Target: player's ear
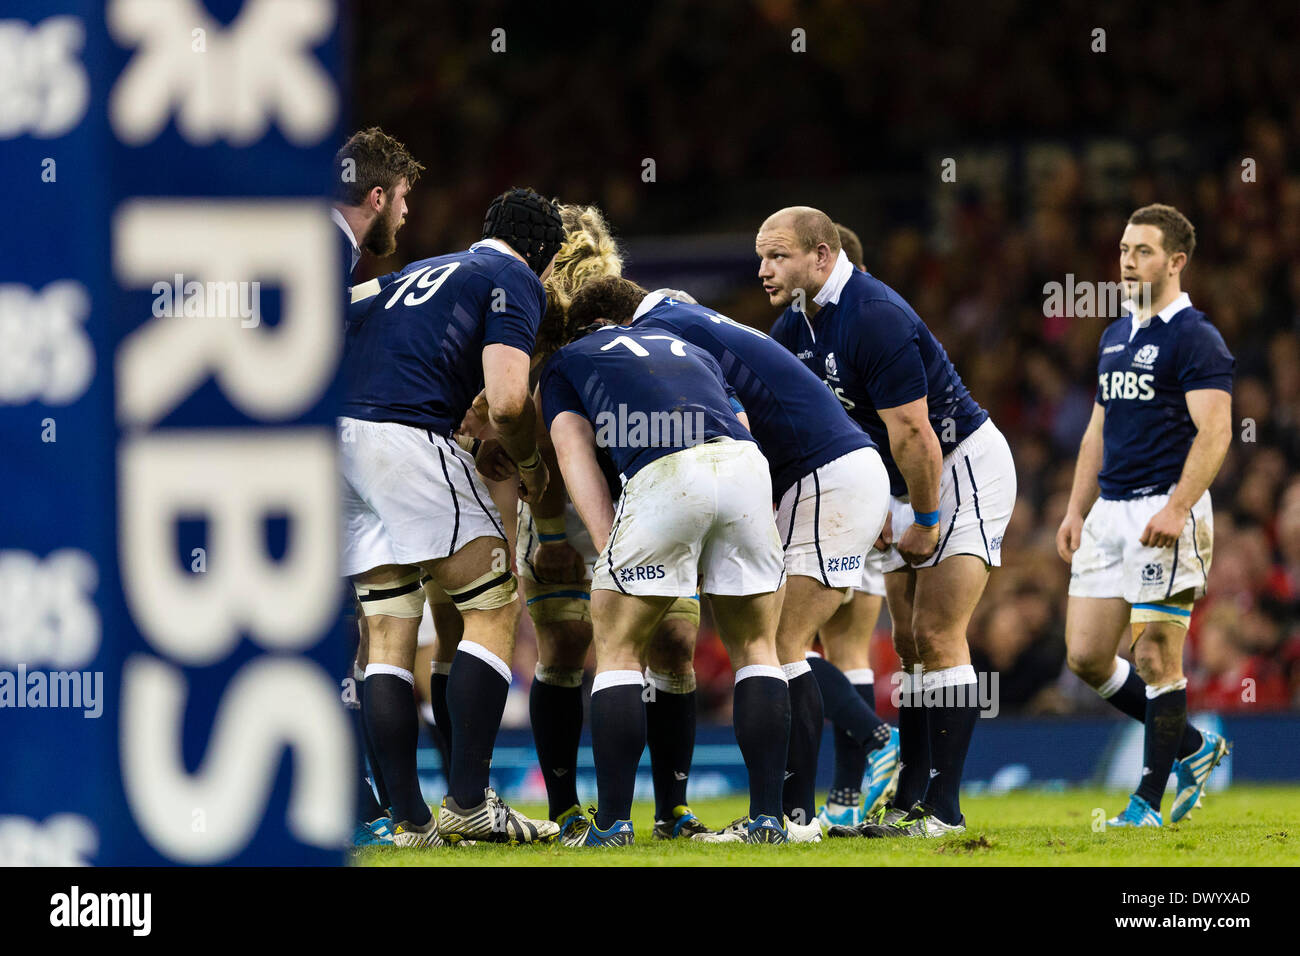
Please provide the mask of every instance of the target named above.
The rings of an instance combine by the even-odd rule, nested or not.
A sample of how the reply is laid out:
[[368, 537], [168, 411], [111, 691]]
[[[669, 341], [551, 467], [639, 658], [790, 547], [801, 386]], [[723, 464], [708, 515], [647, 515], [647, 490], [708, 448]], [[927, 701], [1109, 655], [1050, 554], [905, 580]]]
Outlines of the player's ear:
[[381, 212], [384, 208], [388, 198], [382, 186], [375, 185], [367, 195], [367, 206], [377, 212]]

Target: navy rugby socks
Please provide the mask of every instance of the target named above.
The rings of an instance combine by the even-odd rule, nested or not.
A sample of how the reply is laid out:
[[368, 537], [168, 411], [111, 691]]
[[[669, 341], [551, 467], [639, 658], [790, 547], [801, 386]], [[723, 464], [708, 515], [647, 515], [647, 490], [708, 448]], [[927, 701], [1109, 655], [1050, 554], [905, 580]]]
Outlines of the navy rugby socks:
[[483, 804], [485, 790], [489, 785], [489, 772], [492, 754], [510, 684], [510, 668], [496, 655], [476, 642], [461, 640], [447, 680], [447, 706], [451, 728], [452, 757], [448, 777], [449, 796], [464, 811]]
[[646, 717], [643, 697], [643, 677], [641, 671], [617, 670], [597, 673], [593, 686], [591, 701], [591, 729], [598, 790], [598, 808], [594, 825], [606, 831], [617, 822], [630, 819], [637, 769], [646, 740]]
[[366, 669], [365, 690], [362, 700], [364, 718], [372, 740], [378, 773], [386, 785], [395, 821], [422, 826], [430, 820], [431, 814], [420, 790], [416, 768], [416, 751], [418, 740], [418, 715], [414, 694], [414, 678], [410, 672], [392, 665], [370, 663]]
[[751, 820], [765, 814], [781, 819], [783, 782], [791, 723], [791, 711], [786, 679], [781, 669], [773, 666], [749, 665], [739, 669], [735, 675], [733, 710], [734, 732], [748, 772], [750, 798], [749, 813]]
[[548, 817], [553, 820], [579, 803], [576, 785], [576, 770], [583, 719], [582, 685], [583, 671], [547, 667], [538, 663], [529, 694], [530, 720], [540, 767], [543, 775], [548, 797]]

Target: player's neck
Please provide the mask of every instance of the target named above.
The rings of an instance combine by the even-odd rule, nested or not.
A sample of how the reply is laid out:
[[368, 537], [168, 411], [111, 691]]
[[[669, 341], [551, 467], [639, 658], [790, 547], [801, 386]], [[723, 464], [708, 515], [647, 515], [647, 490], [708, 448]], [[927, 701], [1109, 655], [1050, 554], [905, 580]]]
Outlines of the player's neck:
[[348, 225], [358, 248], [363, 247], [369, 228], [373, 221], [373, 217], [368, 217], [364, 207], [335, 203], [334, 207]]
[[829, 272], [827, 275], [819, 277], [820, 281], [816, 287], [807, 289], [804, 307], [806, 316], [811, 320], [820, 312], [822, 305], [815, 301], [815, 297], [820, 294], [826, 283], [829, 279]]

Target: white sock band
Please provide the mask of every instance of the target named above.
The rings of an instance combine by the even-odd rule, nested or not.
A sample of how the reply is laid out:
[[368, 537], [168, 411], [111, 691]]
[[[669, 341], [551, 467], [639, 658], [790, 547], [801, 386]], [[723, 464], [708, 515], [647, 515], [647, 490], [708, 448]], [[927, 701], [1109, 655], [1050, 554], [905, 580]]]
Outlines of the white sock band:
[[1116, 656], [1114, 670], [1111, 676], [1095, 689], [1103, 699], [1108, 699], [1122, 687], [1127, 680], [1131, 670], [1131, 665], [1126, 659]]
[[850, 683], [856, 685], [869, 684], [873, 684], [875, 680], [874, 675], [874, 670], [870, 668], [864, 668], [849, 670], [844, 672], [845, 677], [849, 679]]
[[640, 687], [644, 686], [644, 678], [640, 670], [613, 670], [599, 673], [595, 676], [592, 687], [592, 695], [607, 688], [625, 685], [634, 685]]
[[647, 667], [645, 674], [646, 682], [655, 687], [656, 691], [681, 695], [688, 694], [695, 691], [697, 687], [696, 678], [694, 671], [687, 675], [677, 675], [655, 672]]
[[508, 684], [511, 680], [511, 671], [508, 665], [498, 656], [482, 645], [472, 641], [462, 640], [459, 645], [458, 653], [464, 653], [477, 658], [490, 665]]
[[1146, 688], [1146, 696], [1148, 700], [1154, 699], [1166, 693], [1185, 689], [1188, 680], [1184, 677], [1170, 683], [1159, 686], [1155, 686], [1148, 684]]
[[822, 656], [820, 653], [810, 650], [805, 652], [805, 659], [816, 658], [821, 658]]
[[782, 670], [788, 682], [795, 679], [804, 674], [811, 672], [811, 668], [806, 659], [805, 660], [782, 665]]
[[427, 701], [422, 701], [419, 706], [419, 711], [425, 722], [431, 725], [436, 725], [435, 715], [431, 703]]
[[539, 662], [535, 668], [535, 675], [536, 679], [547, 685], [566, 688], [579, 688], [583, 681], [584, 673], [582, 669], [573, 670], [543, 665]]
[[739, 684], [743, 679], [758, 677], [774, 678], [788, 683], [783, 668], [775, 667], [768, 665], [747, 665], [735, 671], [734, 683]]
[[922, 678], [923, 691], [929, 691], [946, 687], [967, 685], [977, 683], [977, 677], [972, 665], [969, 664], [925, 672]]
[[445, 662], [434, 660], [431, 663], [431, 674], [436, 674], [445, 675], [449, 674], [451, 667], [451, 662]]
[[368, 678], [373, 675], [380, 674], [385, 674], [397, 677], [405, 681], [413, 687], [414, 685], [414, 677], [411, 671], [393, 665], [378, 663], [372, 663], [367, 665], [365, 672], [365, 677]]

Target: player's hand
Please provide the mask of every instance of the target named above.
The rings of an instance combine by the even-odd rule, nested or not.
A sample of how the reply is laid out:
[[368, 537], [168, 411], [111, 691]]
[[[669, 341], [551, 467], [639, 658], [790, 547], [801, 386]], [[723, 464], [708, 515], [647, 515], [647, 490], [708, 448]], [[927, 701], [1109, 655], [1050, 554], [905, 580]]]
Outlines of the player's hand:
[[532, 558], [532, 563], [536, 577], [540, 583], [552, 584], [563, 583], [577, 583], [586, 579], [586, 566], [582, 555], [567, 541], [540, 543]]
[[475, 457], [476, 470], [485, 478], [494, 481], [504, 481], [516, 473], [516, 466], [497, 439], [489, 439], [482, 442]]
[[927, 527], [912, 522], [897, 542], [898, 553], [911, 565], [916, 565], [932, 556], [937, 548], [939, 540], [939, 524]]
[[1188, 518], [1187, 509], [1176, 508], [1169, 502], [1147, 523], [1140, 539], [1141, 544], [1148, 547], [1163, 548], [1172, 547], [1179, 538]]
[[541, 497], [545, 490], [549, 480], [549, 473], [544, 459], [538, 456], [538, 462], [536, 467], [532, 469], [519, 469], [520, 480], [518, 493], [520, 500], [531, 505], [537, 502]]
[[462, 434], [477, 438], [485, 438], [496, 434], [490, 423], [489, 412], [486, 400], [486, 391], [481, 391], [467, 411], [460, 425], [456, 431]]
[[1082, 528], [1084, 520], [1082, 515], [1075, 513], [1067, 513], [1058, 529], [1056, 536], [1056, 548], [1059, 556], [1068, 564], [1072, 562], [1072, 557], [1080, 545]]
[[892, 527], [892, 514], [887, 511], [884, 524], [880, 533], [873, 546], [877, 550], [882, 551], [886, 551], [893, 542]]

